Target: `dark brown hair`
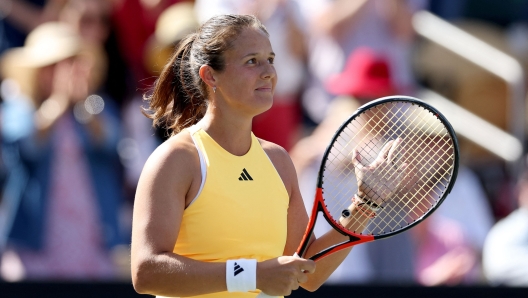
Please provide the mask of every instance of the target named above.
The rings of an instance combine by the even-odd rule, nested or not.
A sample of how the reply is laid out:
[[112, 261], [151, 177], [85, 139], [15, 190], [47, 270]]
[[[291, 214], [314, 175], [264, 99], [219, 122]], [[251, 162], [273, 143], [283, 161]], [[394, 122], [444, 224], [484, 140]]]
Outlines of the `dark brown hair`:
[[199, 28], [196, 32], [189, 35], [178, 44], [174, 53], [156, 81], [151, 95], [145, 95], [145, 99], [149, 102], [149, 107], [143, 113], [153, 121], [153, 125], [165, 128], [175, 134], [199, 121], [204, 115], [207, 108], [207, 85], [200, 79], [199, 70], [202, 65], [208, 65], [217, 71], [222, 71], [225, 66], [223, 54], [229, 49], [236, 38], [245, 28], [253, 27], [261, 30], [268, 36], [267, 30], [256, 17], [248, 15], [220, 15], [210, 19]]

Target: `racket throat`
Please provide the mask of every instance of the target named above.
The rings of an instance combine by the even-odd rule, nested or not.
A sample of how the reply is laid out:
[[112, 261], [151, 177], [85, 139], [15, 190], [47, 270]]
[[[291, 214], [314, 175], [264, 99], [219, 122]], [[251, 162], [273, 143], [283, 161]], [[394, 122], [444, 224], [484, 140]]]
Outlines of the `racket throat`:
[[315, 200], [306, 230], [302, 240], [296, 252], [297, 256], [303, 257], [310, 243], [311, 238], [313, 233], [319, 212], [324, 212], [322, 205], [323, 201], [322, 196], [323, 191], [321, 187], [317, 187], [316, 190]]
[[327, 248], [327, 249], [321, 251], [310, 257], [308, 258], [314, 261], [317, 261], [333, 253], [349, 248], [353, 246], [367, 241], [361, 241], [362, 239], [351, 235], [347, 235], [349, 236], [349, 240], [345, 242], [339, 243]]

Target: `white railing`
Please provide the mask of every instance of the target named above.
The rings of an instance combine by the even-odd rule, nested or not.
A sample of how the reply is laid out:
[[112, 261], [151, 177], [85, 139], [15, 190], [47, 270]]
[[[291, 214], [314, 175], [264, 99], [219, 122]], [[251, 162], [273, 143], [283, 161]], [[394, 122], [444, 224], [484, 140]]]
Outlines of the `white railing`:
[[425, 89], [419, 92], [418, 97], [427, 102], [436, 108], [446, 117], [453, 127], [457, 134], [462, 136], [508, 162], [515, 163], [522, 157], [523, 149], [521, 142], [515, 137], [494, 125], [454, 103], [450, 100], [435, 92], [430, 90]]
[[[526, 105], [525, 101], [526, 93], [524, 79], [524, 71], [521, 64], [514, 58], [448, 22], [427, 11], [420, 11], [413, 16], [413, 25], [416, 32], [420, 35], [464, 58], [505, 81], [509, 91], [509, 103], [510, 111], [508, 129], [511, 135], [507, 136], [504, 132], [481, 119], [455, 105], [449, 105], [449, 109], [459, 114], [450, 118], [450, 120], [461, 125], [454, 128], [458, 133], [507, 161], [515, 168], [515, 172], [521, 169], [522, 146], [525, 138], [525, 114]], [[501, 139], [492, 139], [502, 135]], [[469, 131], [468, 127], [475, 128]], [[440, 95], [433, 96], [438, 99]]]

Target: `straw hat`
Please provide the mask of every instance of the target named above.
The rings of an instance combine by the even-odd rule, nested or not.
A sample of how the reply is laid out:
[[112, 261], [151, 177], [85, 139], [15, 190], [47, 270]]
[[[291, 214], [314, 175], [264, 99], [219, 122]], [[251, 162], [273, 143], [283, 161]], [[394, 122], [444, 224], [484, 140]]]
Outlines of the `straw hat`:
[[151, 38], [147, 43], [145, 53], [145, 59], [146, 67], [155, 73], [159, 72], [170, 57], [173, 52], [173, 46], [187, 35], [196, 31], [199, 25], [194, 9], [194, 5], [192, 2], [184, 1], [172, 5], [163, 11], [157, 20], [155, 32]]
[[65, 59], [77, 55], [81, 49], [81, 39], [75, 31], [66, 24], [58, 22], [49, 22], [41, 25], [34, 29], [27, 37], [23, 47], [15, 48], [8, 50], [5, 54], [5, 59], [9, 59], [21, 67], [26, 67], [37, 68], [53, 64]]
[[34, 91], [34, 86], [33, 82], [35, 70], [42, 67], [54, 64], [70, 57], [77, 55], [81, 49], [81, 38], [76, 34], [74, 30], [64, 23], [54, 22], [47, 22], [36, 27], [27, 37], [23, 47], [13, 48], [4, 52], [0, 58], [0, 75], [4, 78], [11, 78], [18, 82], [22, 90], [27, 94], [31, 96]]
[[156, 24], [155, 37], [161, 44], [168, 45], [180, 40], [187, 35], [195, 31], [199, 25], [195, 14], [193, 2], [180, 2], [169, 7], [162, 13], [158, 19]]

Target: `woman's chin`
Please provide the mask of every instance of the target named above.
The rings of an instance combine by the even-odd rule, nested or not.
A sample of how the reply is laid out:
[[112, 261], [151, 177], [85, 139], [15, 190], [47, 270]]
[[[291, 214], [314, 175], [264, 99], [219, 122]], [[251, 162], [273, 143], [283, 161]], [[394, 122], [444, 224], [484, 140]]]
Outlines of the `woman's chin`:
[[272, 98], [269, 100], [260, 102], [258, 110], [257, 109], [258, 114], [260, 114], [264, 113], [269, 110], [270, 110], [273, 104], [273, 98]]

